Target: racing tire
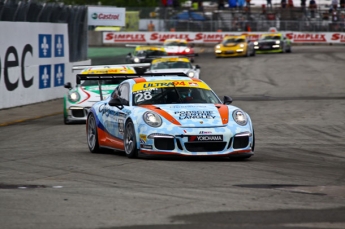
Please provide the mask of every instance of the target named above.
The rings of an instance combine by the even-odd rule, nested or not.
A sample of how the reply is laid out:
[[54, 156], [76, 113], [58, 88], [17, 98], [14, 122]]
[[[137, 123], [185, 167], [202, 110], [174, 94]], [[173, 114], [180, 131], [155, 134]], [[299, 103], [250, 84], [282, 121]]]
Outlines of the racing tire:
[[256, 56], [256, 52], [254, 48], [253, 51], [253, 52], [251, 56]]
[[65, 125], [68, 125], [72, 123], [66, 118], [68, 117], [64, 116], [63, 116], [63, 120]]
[[291, 53], [292, 52], [291, 45], [290, 45], [288, 50], [286, 51], [289, 53]]
[[245, 57], [249, 57], [250, 56], [248, 47], [246, 51]]
[[126, 156], [129, 158], [137, 158], [138, 156], [138, 151], [136, 143], [136, 135], [134, 125], [132, 121], [128, 121], [125, 126], [124, 137], [124, 145]]
[[98, 137], [96, 121], [95, 117], [93, 113], [90, 113], [87, 119], [86, 125], [87, 137], [87, 142], [89, 149], [91, 153], [100, 153], [103, 151], [98, 142]]
[[254, 152], [255, 146], [255, 133], [253, 128], [253, 139], [252, 152]]

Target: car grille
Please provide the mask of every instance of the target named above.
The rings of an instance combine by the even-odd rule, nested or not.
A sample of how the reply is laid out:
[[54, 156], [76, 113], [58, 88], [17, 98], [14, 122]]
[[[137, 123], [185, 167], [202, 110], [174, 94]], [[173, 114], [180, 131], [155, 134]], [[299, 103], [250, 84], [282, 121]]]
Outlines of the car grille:
[[154, 141], [155, 148], [157, 148], [159, 150], [174, 150], [175, 148], [174, 139], [172, 138], [155, 138]]
[[90, 108], [91, 107], [86, 107], [83, 109], [71, 109], [72, 116], [75, 117], [79, 118], [86, 117], [88, 115]]
[[74, 109], [72, 110], [71, 111], [73, 116], [76, 117], [84, 117], [85, 116], [84, 111], [85, 110], [79, 109]]
[[242, 136], [240, 137], [234, 137], [233, 146], [234, 149], [245, 148], [248, 146], [249, 142], [249, 137], [247, 136]]
[[186, 142], [185, 145], [186, 149], [191, 152], [207, 152], [220, 151], [224, 150], [225, 146], [226, 146], [227, 142]]

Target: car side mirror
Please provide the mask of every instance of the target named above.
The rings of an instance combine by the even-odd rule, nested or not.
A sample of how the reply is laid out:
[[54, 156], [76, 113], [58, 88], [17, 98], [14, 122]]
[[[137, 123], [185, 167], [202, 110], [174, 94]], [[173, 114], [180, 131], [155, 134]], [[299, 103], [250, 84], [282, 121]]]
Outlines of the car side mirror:
[[224, 96], [223, 103], [223, 104], [228, 105], [230, 105], [232, 102], [233, 101], [231, 97], [228, 96]]
[[114, 106], [120, 109], [121, 111], [123, 108], [123, 106], [120, 99], [118, 98], [113, 98], [108, 102], [109, 106]]
[[71, 88], [72, 90], [72, 86], [70, 82], [66, 82], [64, 85], [64, 87], [70, 90]]
[[198, 69], [202, 68], [198, 65], [195, 65], [196, 70], [197, 69]]
[[132, 56], [132, 53], [128, 53], [128, 56]]

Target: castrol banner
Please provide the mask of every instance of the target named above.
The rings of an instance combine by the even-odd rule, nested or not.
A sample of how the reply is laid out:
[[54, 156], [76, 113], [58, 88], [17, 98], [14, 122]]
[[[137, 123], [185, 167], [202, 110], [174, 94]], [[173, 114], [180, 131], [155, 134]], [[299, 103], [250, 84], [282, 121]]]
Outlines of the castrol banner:
[[88, 25], [99, 26], [125, 26], [126, 16], [126, 8], [110, 7], [109, 6], [105, 7], [97, 6], [93, 7], [89, 6], [88, 9]]
[[[225, 36], [234, 35], [242, 35], [244, 34], [248, 36], [250, 40], [254, 41], [259, 39], [263, 34], [267, 34], [269, 32], [198, 32], [130, 32], [103, 32], [103, 44], [115, 44], [124, 43], [129, 44], [131, 43], [136, 44], [140, 44], [161, 43], [168, 39], [184, 39], [191, 43], [200, 44], [216, 44], [222, 41]], [[317, 33], [301, 32], [285, 31], [281, 32], [294, 43], [345, 43], [345, 33], [327, 32]]]

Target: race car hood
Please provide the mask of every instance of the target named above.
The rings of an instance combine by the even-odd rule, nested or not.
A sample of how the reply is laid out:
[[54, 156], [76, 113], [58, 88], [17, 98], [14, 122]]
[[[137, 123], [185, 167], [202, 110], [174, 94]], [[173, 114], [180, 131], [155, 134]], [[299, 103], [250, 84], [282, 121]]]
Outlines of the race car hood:
[[223, 47], [233, 47], [239, 45], [236, 43], [228, 43], [227, 45], [223, 45]]
[[[157, 108], [163, 111], [161, 115], [165, 112], [171, 116], [179, 123], [184, 127], [211, 127], [224, 126], [223, 119], [226, 119], [226, 124], [229, 118], [228, 115], [229, 111], [227, 106], [219, 104], [218, 105], [212, 104], [200, 104], [194, 103], [196, 104], [176, 104], [156, 105]], [[157, 109], [153, 111], [160, 113]]]
[[[91, 102], [96, 102], [100, 101], [100, 94], [99, 87], [98, 85], [94, 85], [92, 86], [80, 86], [80, 90], [89, 96], [88, 100]], [[103, 98], [105, 98], [109, 96], [117, 86], [118, 85], [102, 85], [102, 92]]]
[[270, 40], [261, 40], [257, 42], [260, 44], [276, 44], [276, 40], [272, 40], [274, 39]]

